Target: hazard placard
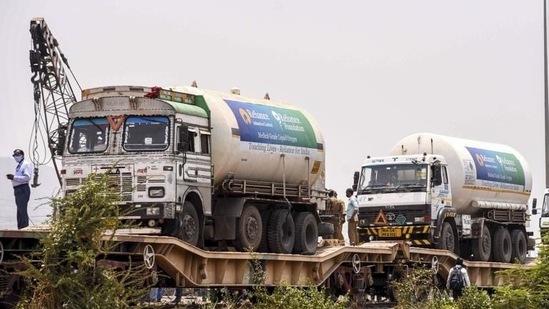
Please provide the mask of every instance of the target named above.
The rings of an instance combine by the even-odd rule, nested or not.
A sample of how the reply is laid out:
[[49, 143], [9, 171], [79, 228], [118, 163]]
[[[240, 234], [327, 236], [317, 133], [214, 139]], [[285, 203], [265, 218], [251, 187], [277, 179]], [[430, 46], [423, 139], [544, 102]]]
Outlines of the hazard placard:
[[374, 221], [374, 224], [377, 225], [387, 225], [388, 223], [388, 222], [382, 210], [380, 210]]

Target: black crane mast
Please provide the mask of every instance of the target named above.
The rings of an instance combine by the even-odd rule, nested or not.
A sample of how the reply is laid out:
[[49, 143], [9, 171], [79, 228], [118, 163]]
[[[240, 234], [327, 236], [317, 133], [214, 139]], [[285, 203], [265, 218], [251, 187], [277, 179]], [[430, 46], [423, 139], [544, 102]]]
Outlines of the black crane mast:
[[[30, 64], [32, 75], [31, 79], [34, 89], [34, 106], [35, 118], [30, 145], [31, 153], [29, 157], [35, 166], [32, 187], [38, 186], [38, 167], [52, 161], [60, 184], [61, 186], [61, 176], [58, 163], [62, 154], [65, 141], [68, 122], [68, 111], [71, 104], [77, 101], [70, 81], [75, 83], [81, 92], [81, 88], [71, 70], [66, 57], [62, 52], [57, 41], [43, 18], [33, 18], [30, 23], [30, 30], [32, 41], [32, 48], [30, 52]], [[70, 76], [66, 73], [70, 71]]]

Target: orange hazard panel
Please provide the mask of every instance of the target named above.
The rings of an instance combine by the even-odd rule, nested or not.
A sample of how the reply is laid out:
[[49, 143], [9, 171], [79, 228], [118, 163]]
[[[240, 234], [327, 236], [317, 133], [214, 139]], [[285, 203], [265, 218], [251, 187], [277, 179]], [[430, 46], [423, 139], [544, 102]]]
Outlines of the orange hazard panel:
[[381, 209], [378, 213], [377, 217], [375, 218], [374, 223], [376, 225], [387, 225], [388, 223], [388, 222], [382, 210]]
[[117, 132], [123, 123], [126, 117], [127, 116], [121, 115], [117, 116], [107, 116], [107, 118], [112, 130], [115, 132]]

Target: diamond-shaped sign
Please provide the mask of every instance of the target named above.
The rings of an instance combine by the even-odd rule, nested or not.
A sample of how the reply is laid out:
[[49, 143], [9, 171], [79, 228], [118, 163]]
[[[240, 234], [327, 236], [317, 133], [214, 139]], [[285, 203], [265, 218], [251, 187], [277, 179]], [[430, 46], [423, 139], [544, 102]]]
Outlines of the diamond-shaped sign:
[[396, 217], [396, 222], [401, 225], [405, 223], [406, 221], [406, 217], [404, 215], [400, 214]]

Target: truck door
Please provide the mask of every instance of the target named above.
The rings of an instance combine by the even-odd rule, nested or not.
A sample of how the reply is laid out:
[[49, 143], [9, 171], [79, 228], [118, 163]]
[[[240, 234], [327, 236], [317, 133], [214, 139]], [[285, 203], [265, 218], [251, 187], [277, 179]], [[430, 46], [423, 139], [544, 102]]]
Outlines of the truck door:
[[178, 127], [178, 138], [177, 149], [182, 155], [182, 159], [178, 164], [178, 180], [186, 182], [199, 183], [210, 185], [211, 179], [211, 165], [210, 142], [210, 133], [208, 129], [182, 125]]
[[[451, 202], [450, 188], [448, 179], [447, 168], [446, 166], [434, 163], [431, 167], [431, 215], [435, 219], [441, 207], [451, 206]], [[446, 203], [450, 203], [449, 205]]]
[[182, 161], [178, 161], [177, 171], [177, 179], [179, 180], [188, 181], [195, 178], [193, 173], [189, 172], [189, 160], [190, 158], [192, 163], [192, 155], [195, 151], [195, 143], [196, 129], [189, 127], [185, 125], [177, 126], [177, 135], [178, 139], [177, 144], [177, 149], [182, 155]]

